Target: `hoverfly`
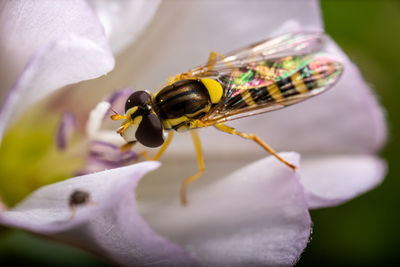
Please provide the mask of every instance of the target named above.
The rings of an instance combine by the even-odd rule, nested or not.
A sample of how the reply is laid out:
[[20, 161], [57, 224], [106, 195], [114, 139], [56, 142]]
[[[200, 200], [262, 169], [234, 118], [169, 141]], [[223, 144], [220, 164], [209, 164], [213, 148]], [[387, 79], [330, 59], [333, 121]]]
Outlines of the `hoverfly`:
[[[207, 63], [194, 68], [188, 71], [169, 78], [166, 84], [152, 96], [148, 91], [136, 91], [127, 99], [125, 107], [125, 115], [114, 114], [110, 117], [114, 120], [125, 119], [117, 132], [131, 145], [138, 142], [148, 147], [161, 147], [153, 160], [157, 160], [171, 142], [174, 131], [181, 132], [190, 130], [196, 151], [199, 171], [194, 175], [186, 178], [182, 184], [180, 192], [181, 203], [186, 206], [187, 202], [186, 192], [188, 185], [200, 177], [204, 171], [204, 164], [200, 141], [195, 129], [205, 127], [212, 126], [224, 132], [252, 140], [258, 144], [282, 162], [295, 171], [296, 167], [282, 158], [268, 145], [255, 135], [240, 132], [224, 124], [227, 121], [279, 109], [299, 102], [324, 92], [338, 80], [343, 69], [342, 64], [321, 51], [325, 36], [319, 33], [299, 32], [283, 35], [263, 41], [242, 49], [223, 55], [216, 52], [212, 52]], [[168, 136], [165, 141], [163, 131], [168, 131]]]

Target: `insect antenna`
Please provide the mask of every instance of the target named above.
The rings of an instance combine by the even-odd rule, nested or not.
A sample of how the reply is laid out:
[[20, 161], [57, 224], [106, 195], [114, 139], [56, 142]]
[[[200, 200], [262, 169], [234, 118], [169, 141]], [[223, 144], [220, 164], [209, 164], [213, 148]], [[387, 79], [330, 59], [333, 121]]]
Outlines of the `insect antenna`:
[[115, 115], [119, 115], [111, 106], [110, 109], [113, 113], [114, 112]]
[[113, 120], [118, 120], [125, 119], [129, 118], [125, 115], [121, 115], [116, 112], [111, 106], [110, 109], [110, 110], [115, 113], [109, 117]]

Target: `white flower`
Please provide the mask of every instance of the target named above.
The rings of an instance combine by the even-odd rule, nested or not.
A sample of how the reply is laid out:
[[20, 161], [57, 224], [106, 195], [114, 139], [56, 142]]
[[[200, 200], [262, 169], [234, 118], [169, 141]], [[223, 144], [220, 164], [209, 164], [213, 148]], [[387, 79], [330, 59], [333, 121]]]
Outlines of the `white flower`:
[[[206, 158], [206, 174], [189, 190], [190, 204], [187, 208], [180, 207], [177, 193], [181, 179], [195, 171], [195, 160], [186, 138], [177, 138], [161, 160], [166, 163], [142, 180], [134, 195], [134, 190], [141, 177], [158, 166], [156, 162], [146, 162], [78, 177], [44, 187], [36, 191], [15, 208], [0, 213], [1, 224], [52, 236], [60, 240], [71, 243], [123, 265], [191, 266], [198, 264], [213, 266], [284, 265], [294, 264], [307, 244], [311, 227], [308, 209], [336, 205], [348, 200], [377, 185], [383, 178], [386, 166], [375, 154], [385, 141], [385, 124], [381, 109], [357, 69], [332, 41], [328, 40], [324, 49], [343, 63], [345, 69], [340, 81], [327, 93], [291, 107], [275, 112], [236, 121], [230, 124], [243, 131], [256, 133], [278, 150], [298, 151], [302, 157], [299, 172], [295, 173], [271, 156], [254, 162], [256, 158], [264, 157], [266, 153], [247, 141], [208, 129], [201, 130]], [[31, 104], [63, 86], [100, 76], [113, 68], [113, 58], [107, 44], [107, 38], [115, 52], [119, 52], [131, 41], [136, 41], [118, 57], [116, 69], [100, 82], [92, 84], [97, 94], [125, 86], [124, 81], [134, 84], [135, 89], [157, 90], [166, 78], [205, 61], [210, 51], [226, 52], [284, 32], [296, 30], [323, 31], [318, 4], [314, 1], [299, 2], [259, 1], [164, 1], [157, 10], [159, 1], [142, 1], [129, 2], [110, 1], [93, 1], [92, 5], [105, 30], [84, 1], [42, 2], [8, 1], [0, 5], [0, 35], [4, 49], [0, 50], [0, 56], [10, 62], [9, 68], [0, 70], [1, 77], [7, 77], [1, 84], [2, 95], [11, 87], [0, 111], [0, 134]], [[68, 197], [76, 189], [88, 191], [94, 204], [84, 205], [71, 220]], [[299, 154], [292, 152], [280, 154], [292, 162], [299, 164]], [[89, 81], [80, 87], [90, 87]], [[78, 109], [82, 108], [75, 103], [72, 107]]]

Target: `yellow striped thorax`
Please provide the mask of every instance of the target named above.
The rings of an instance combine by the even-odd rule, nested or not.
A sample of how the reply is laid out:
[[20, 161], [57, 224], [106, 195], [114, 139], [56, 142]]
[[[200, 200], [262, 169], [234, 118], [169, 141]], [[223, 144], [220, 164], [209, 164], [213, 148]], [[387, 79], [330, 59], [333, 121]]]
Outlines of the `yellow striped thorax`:
[[153, 101], [155, 111], [159, 116], [162, 121], [165, 130], [172, 129], [178, 131], [184, 131], [194, 127], [193, 122], [205, 114], [210, 111], [211, 107], [219, 102], [223, 95], [223, 89], [220, 83], [215, 80], [206, 78], [204, 79], [188, 79], [179, 81], [165, 87], [155, 94]]

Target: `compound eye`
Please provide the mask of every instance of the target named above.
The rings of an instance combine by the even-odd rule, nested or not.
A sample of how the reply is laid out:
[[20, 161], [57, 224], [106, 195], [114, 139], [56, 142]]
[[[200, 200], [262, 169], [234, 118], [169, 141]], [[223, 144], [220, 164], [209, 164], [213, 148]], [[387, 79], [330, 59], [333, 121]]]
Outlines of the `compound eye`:
[[147, 115], [143, 116], [135, 135], [136, 139], [143, 145], [149, 147], [157, 147], [163, 144], [164, 143], [163, 128], [160, 120], [157, 115], [156, 115], [152, 113]]
[[125, 113], [130, 109], [133, 107], [138, 106], [143, 106], [148, 103], [150, 103], [150, 98], [151, 100], [149, 93], [145, 91], [138, 91], [133, 93], [132, 93], [127, 100], [125, 104]]

